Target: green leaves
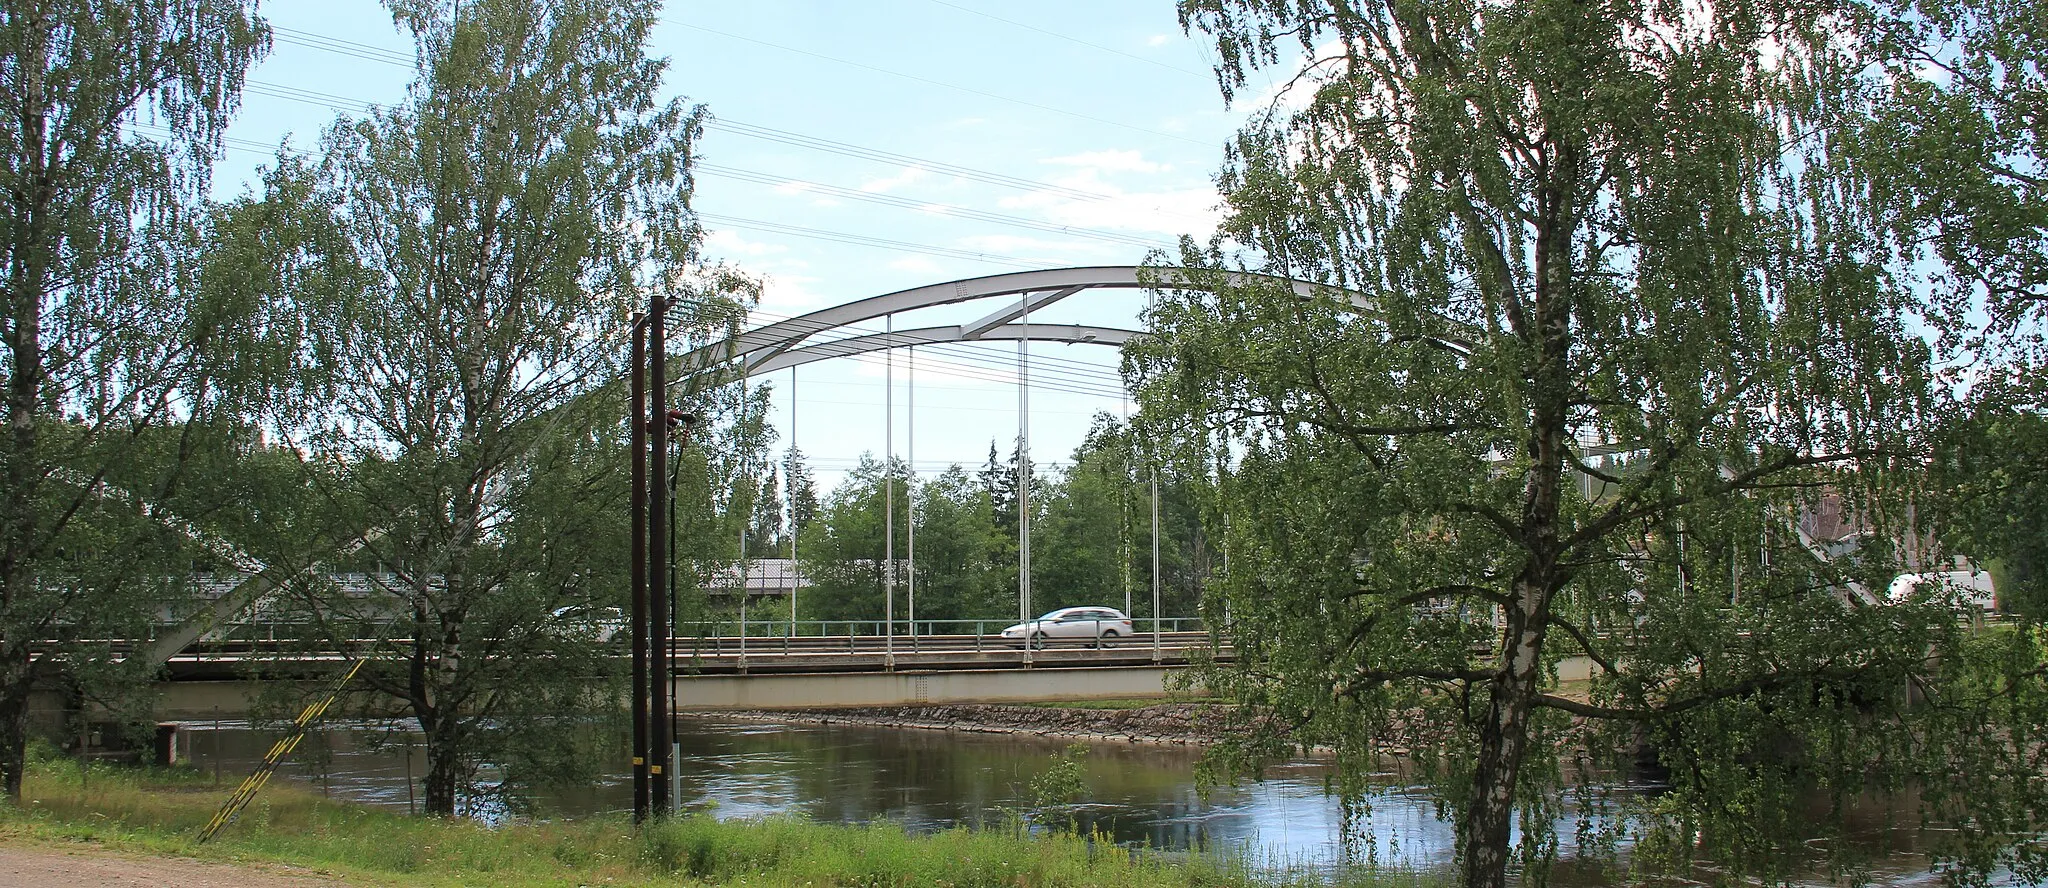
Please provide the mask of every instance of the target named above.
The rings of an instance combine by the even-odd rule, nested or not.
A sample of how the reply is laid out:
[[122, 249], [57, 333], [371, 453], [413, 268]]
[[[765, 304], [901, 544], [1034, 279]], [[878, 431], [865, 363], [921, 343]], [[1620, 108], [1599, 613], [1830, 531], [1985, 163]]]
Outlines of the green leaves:
[[[702, 110], [658, 99], [664, 65], [642, 51], [658, 5], [641, 2], [482, 0], [453, 5], [391, 2], [394, 19], [417, 39], [420, 73], [404, 103], [331, 126], [316, 164], [282, 160], [261, 202], [245, 201], [219, 214], [216, 279], [243, 284], [271, 310], [255, 326], [221, 330], [223, 345], [260, 340], [265, 348], [232, 351], [253, 378], [289, 362], [298, 375], [266, 390], [297, 396], [281, 421], [345, 471], [345, 482], [320, 492], [363, 549], [350, 558], [392, 573], [369, 602], [333, 594], [314, 601], [338, 631], [360, 619], [397, 620], [388, 643], [410, 670], [370, 673], [365, 684], [407, 703], [429, 738], [428, 810], [450, 814], [465, 781], [494, 750], [561, 756], [561, 748], [520, 735], [549, 717], [610, 708], [611, 657], [565, 642], [549, 623], [557, 609], [623, 605], [625, 360], [631, 315], [657, 300], [674, 300], [671, 350], [730, 331], [756, 293], [753, 283], [729, 269], [699, 267], [688, 169]], [[735, 477], [766, 448], [758, 397], [684, 384], [677, 399], [719, 419], [708, 464], [696, 450], [678, 457], [675, 485], [690, 508], [678, 521], [699, 532], [712, 497], [706, 476]], [[238, 252], [273, 259], [269, 269], [230, 262]], [[515, 775], [539, 772], [508, 761]]]
[[[1895, 692], [1949, 681], [1925, 657], [1965, 644], [1949, 609], [1879, 603], [1881, 589], [1920, 546], [1918, 456], [1941, 400], [1923, 327], [1937, 314], [1913, 288], [1919, 231], [1900, 223], [1894, 196], [1918, 179], [1875, 180], [1869, 121], [1896, 119], [1893, 80], [1929, 29], [1860, 4], [1351, 3], [1190, 0], [1181, 21], [1215, 39], [1226, 96], [1300, 47], [1291, 91], [1239, 135], [1221, 175], [1236, 252], [1183, 250], [1200, 288], [1166, 293], [1150, 317], [1157, 335], [1126, 349], [1126, 368], [1145, 407], [1138, 423], [1169, 440], [1174, 460], [1210, 476], [1231, 559], [1208, 608], [1229, 612], [1239, 663], [1216, 675], [1269, 729], [1240, 752], [1327, 743], [1364, 768], [1403, 724], [1439, 718], [1423, 759], [1459, 818], [1468, 884], [1500, 885], [1511, 853], [1538, 879], [1554, 846], [1542, 836], [1561, 772], [1549, 765], [1598, 728], [1562, 730], [1566, 714], [1654, 740], [1680, 791], [1644, 822], [1677, 822], [1736, 869], [1779, 879], [1801, 793], [1949, 778], [1937, 757], [1918, 756], [1951, 729]], [[1301, 277], [1348, 290], [1348, 300], [1301, 300], [1288, 288], [1225, 275], [1237, 269]], [[1592, 675], [1584, 685], [1560, 686], [1565, 659]], [[1532, 832], [1510, 847], [1511, 808]]]
[[160, 607], [180, 598], [181, 575], [216, 555], [208, 521], [223, 505], [181, 497], [184, 478], [221, 447], [231, 463], [249, 432], [233, 393], [246, 376], [220, 348], [223, 331], [243, 326], [261, 312], [228, 299], [201, 274], [199, 211], [210, 165], [248, 69], [268, 51], [268, 31], [250, 3], [178, 0], [151, 4], [60, 2], [10, 4], [0, 15], [0, 196], [0, 382], [0, 610], [0, 778], [9, 797], [19, 796], [27, 699], [31, 688], [63, 669], [95, 697], [131, 697], [136, 665], [112, 669], [103, 644], [77, 645], [84, 638], [141, 637]]

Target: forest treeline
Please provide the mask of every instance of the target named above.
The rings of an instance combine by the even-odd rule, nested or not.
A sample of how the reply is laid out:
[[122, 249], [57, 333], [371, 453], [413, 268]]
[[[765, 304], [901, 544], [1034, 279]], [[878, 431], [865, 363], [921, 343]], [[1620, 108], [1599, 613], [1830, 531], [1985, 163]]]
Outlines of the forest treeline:
[[[913, 474], [905, 462], [864, 455], [839, 485], [819, 498], [800, 451], [788, 451], [737, 514], [753, 514], [744, 552], [749, 558], [788, 558], [794, 533], [800, 570], [810, 584], [799, 594], [799, 620], [880, 620], [886, 611], [887, 579], [884, 572], [889, 503], [894, 503], [894, 554], [899, 565], [893, 612], [898, 620], [911, 620], [910, 595], [914, 572], [916, 620], [1006, 621], [1019, 617], [1019, 482], [1016, 448], [1003, 459], [992, 441], [986, 462], [975, 468], [953, 465], [940, 472]], [[1153, 616], [1153, 468], [1124, 423], [1098, 413], [1087, 436], [1060, 470], [1031, 469], [1032, 614], [1085, 603], [1124, 608], [1144, 620]], [[1159, 616], [1197, 617], [1202, 583], [1221, 557], [1201, 530], [1200, 505], [1187, 480], [1168, 472], [1158, 481]], [[704, 536], [691, 530], [694, 547], [717, 563], [740, 559], [733, 507], [721, 510], [724, 526]], [[737, 603], [714, 579], [698, 605], [723, 618], [736, 615]], [[749, 619], [782, 619], [787, 615], [772, 604]]]

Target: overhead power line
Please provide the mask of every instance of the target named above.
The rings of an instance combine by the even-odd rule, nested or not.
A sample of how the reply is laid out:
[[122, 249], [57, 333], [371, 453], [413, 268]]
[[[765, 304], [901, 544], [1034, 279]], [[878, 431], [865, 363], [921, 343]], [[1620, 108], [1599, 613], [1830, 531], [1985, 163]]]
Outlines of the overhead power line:
[[898, 78], [1091, 122], [1187, 143], [1208, 146], [1209, 142], [1106, 118], [1097, 117], [1038, 103], [853, 61], [693, 24], [671, 20], [670, 24], [726, 38], [811, 57]]
[[328, 108], [335, 111], [351, 113], [373, 113], [377, 106], [369, 102], [337, 95], [259, 80], [252, 78], [245, 81], [245, 90], [251, 93], [285, 99]]
[[[706, 127], [738, 135], [888, 164], [917, 167], [973, 181], [1085, 201], [1115, 201], [1123, 197], [909, 155], [861, 146], [839, 140], [809, 135], [719, 116], [706, 119]], [[414, 66], [411, 56], [375, 47], [302, 31], [291, 31], [309, 38], [304, 41], [286, 41], [305, 47], [410, 68]], [[369, 103], [341, 97], [330, 97], [337, 101], [359, 108], [369, 108]], [[362, 48], [363, 54], [350, 51], [350, 47]], [[350, 109], [334, 105], [337, 111]]]
[[928, 0], [932, 3], [1015, 27], [1119, 56], [1132, 60], [1182, 74], [1207, 79], [1209, 74], [1169, 64], [1061, 33], [1005, 18], [944, 0]]
[[843, 141], [811, 136], [714, 115], [706, 121], [706, 127], [738, 135], [889, 164], [924, 169], [982, 183], [1085, 201], [1111, 201], [1123, 199], [1116, 196], [917, 157], [854, 145]]
[[[843, 333], [845, 337], [889, 335], [887, 331], [874, 327], [872, 323], [835, 325], [814, 321], [807, 321], [801, 316], [786, 316], [756, 309], [750, 317], [773, 323], [785, 324], [787, 329], [802, 333], [807, 338], [814, 335]], [[1105, 369], [1097, 362], [1075, 360], [1053, 356], [1036, 356], [1033, 361], [1046, 373], [1074, 377], [1087, 384], [1099, 384], [1106, 380], [1121, 389], [1121, 376], [1117, 371]], [[1010, 340], [985, 340], [977, 342], [903, 343], [943, 354], [959, 353], [966, 359], [995, 366], [1006, 372], [1014, 365], [1009, 357], [993, 355], [980, 349], [978, 345], [1009, 344]], [[821, 339], [817, 345], [841, 338], [836, 336], [831, 339]]]
[[360, 59], [411, 68], [415, 66], [415, 54], [328, 36], [313, 32], [272, 25], [274, 39], [278, 42], [354, 57]]
[[768, 232], [850, 244], [908, 251], [949, 258], [968, 259], [1032, 270], [1060, 267], [1059, 263], [1049, 263], [990, 253], [956, 249], [829, 230], [790, 225], [763, 220], [699, 212], [696, 218], [720, 223], [727, 227]]
[[[1032, 261], [990, 253], [970, 251], [925, 244], [876, 238], [852, 233], [785, 225], [766, 221], [699, 213], [699, 219], [720, 221], [726, 227], [761, 231], [920, 254], [978, 262], [1032, 270], [1060, 267], [1060, 263]], [[279, 147], [237, 137], [227, 137], [222, 140], [225, 149], [273, 159]], [[166, 139], [171, 135], [169, 131], [153, 125], [137, 124], [134, 129], [147, 137]], [[307, 153], [286, 148], [285, 152], [303, 158]]]
[[805, 192], [852, 200], [898, 207], [957, 218], [969, 219], [1149, 249], [1171, 249], [1174, 245], [1171, 241], [1112, 231], [1057, 223], [951, 205], [779, 176], [711, 163], [700, 162], [693, 165], [693, 170], [714, 176], [780, 187], [800, 186]]
[[[903, 347], [916, 346], [925, 357], [921, 365], [958, 370], [958, 375], [990, 381], [1014, 384], [1017, 379], [1015, 362], [1011, 356], [986, 350], [979, 346], [999, 344], [995, 341], [980, 342], [918, 343], [905, 341]], [[1038, 372], [1032, 384], [1033, 388], [1112, 397], [1124, 397], [1122, 376], [1097, 364], [1038, 354], [1032, 360]], [[887, 334], [859, 325], [836, 326], [818, 323], [796, 325], [808, 335], [844, 332], [848, 337]], [[755, 315], [773, 322], [799, 320], [756, 310]], [[881, 360], [872, 353], [842, 357], [872, 363]], [[941, 357], [935, 359], [928, 357], [935, 353]], [[820, 340], [824, 344], [835, 340]]]

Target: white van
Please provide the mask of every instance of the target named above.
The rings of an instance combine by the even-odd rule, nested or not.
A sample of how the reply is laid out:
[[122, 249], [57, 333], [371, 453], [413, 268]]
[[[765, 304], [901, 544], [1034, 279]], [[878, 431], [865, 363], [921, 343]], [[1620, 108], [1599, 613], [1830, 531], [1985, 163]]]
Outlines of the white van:
[[1996, 594], [1992, 577], [1988, 572], [1977, 570], [1953, 570], [1936, 572], [1901, 574], [1892, 581], [1888, 590], [1888, 598], [1895, 603], [1914, 597], [1935, 594], [1955, 594], [1968, 604], [1983, 611], [1996, 611]]

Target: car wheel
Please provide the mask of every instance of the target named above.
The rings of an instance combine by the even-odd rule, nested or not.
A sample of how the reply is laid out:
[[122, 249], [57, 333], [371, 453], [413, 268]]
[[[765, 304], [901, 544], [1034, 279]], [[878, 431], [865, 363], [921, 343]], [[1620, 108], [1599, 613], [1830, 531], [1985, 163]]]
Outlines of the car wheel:
[[1031, 646], [1035, 649], [1043, 649], [1047, 646], [1048, 640], [1047, 635], [1043, 632], [1035, 632], [1031, 637]]
[[1120, 633], [1114, 630], [1105, 630], [1098, 638], [1097, 647], [1105, 649], [1116, 646], [1116, 640], [1120, 637]]

